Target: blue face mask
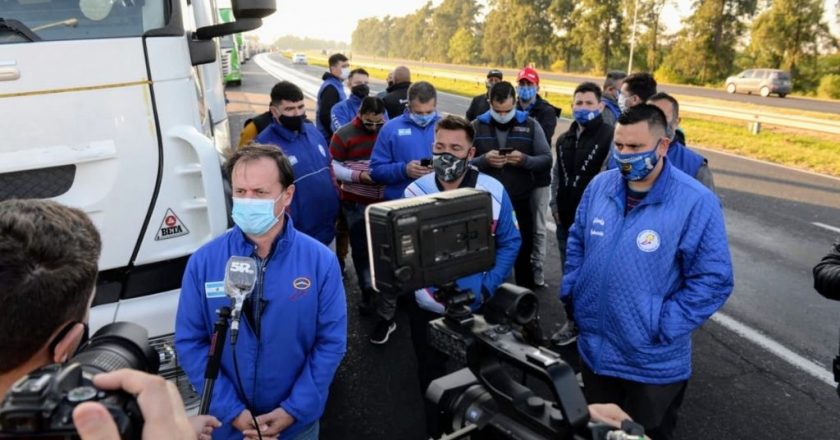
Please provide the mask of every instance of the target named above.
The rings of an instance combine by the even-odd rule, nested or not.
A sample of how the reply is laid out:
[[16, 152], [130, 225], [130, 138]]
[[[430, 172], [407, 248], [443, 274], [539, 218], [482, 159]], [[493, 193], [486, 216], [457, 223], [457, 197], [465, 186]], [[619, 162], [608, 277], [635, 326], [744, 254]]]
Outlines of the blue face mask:
[[517, 92], [521, 101], [525, 102], [529, 101], [535, 97], [537, 93], [537, 90], [535, 86], [517, 86]]
[[581, 110], [574, 110], [573, 115], [574, 119], [581, 125], [584, 125], [593, 120], [597, 118], [601, 113], [601, 111], [597, 109], [595, 110], [579, 109]]
[[639, 181], [645, 179], [655, 167], [659, 159], [656, 153], [660, 142], [658, 141], [654, 149], [646, 152], [629, 154], [621, 154], [614, 150], [613, 156], [624, 179], [630, 181]]
[[437, 115], [436, 113], [437, 112], [425, 115], [421, 115], [410, 112], [409, 116], [412, 121], [421, 127], [425, 127], [432, 123]]
[[284, 215], [285, 206], [278, 216], [274, 215], [275, 202], [282, 197], [282, 192], [280, 197], [273, 200], [267, 199], [233, 198], [232, 218], [237, 226], [247, 235], [260, 236], [266, 233], [277, 223], [280, 216]]

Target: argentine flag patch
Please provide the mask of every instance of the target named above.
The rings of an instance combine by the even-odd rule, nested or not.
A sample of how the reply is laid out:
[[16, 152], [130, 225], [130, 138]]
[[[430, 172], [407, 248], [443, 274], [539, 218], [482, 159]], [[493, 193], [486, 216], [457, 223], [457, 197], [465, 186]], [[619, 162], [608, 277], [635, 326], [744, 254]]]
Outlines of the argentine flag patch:
[[224, 281], [218, 281], [216, 282], [209, 282], [205, 283], [205, 294], [206, 298], [216, 298], [225, 297]]

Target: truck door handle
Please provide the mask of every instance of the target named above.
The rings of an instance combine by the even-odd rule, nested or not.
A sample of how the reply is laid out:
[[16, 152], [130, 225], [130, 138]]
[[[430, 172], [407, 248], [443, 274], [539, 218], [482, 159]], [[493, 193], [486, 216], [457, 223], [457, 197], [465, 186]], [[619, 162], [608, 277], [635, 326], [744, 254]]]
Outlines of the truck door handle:
[[12, 81], [16, 80], [20, 78], [20, 71], [15, 67], [0, 67], [0, 81]]

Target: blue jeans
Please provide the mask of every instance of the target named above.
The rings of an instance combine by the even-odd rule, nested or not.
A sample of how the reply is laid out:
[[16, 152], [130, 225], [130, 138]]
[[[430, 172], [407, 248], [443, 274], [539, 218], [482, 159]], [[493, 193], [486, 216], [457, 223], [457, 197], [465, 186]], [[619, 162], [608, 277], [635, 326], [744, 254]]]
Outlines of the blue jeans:
[[285, 438], [281, 432], [281, 437], [285, 440], [318, 440], [319, 436], [319, 421], [316, 421], [310, 425], [302, 430], [292, 437]]
[[357, 275], [359, 287], [362, 290], [371, 288], [371, 273], [369, 265], [366, 226], [364, 214], [367, 205], [355, 202], [342, 201], [342, 211], [344, 215], [349, 233], [352, 261]]

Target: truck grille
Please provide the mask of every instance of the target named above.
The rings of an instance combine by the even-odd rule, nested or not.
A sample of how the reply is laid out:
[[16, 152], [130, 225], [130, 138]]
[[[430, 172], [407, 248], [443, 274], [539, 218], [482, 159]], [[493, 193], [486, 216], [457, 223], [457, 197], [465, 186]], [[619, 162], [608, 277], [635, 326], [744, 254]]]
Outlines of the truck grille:
[[166, 335], [150, 339], [151, 346], [159, 353], [160, 359], [160, 375], [175, 384], [184, 402], [185, 407], [189, 410], [199, 405], [200, 396], [196, 392], [186, 375], [177, 362], [177, 358], [174, 347], [174, 334]]

